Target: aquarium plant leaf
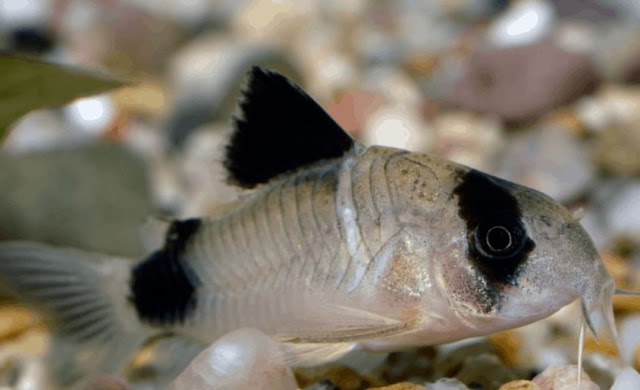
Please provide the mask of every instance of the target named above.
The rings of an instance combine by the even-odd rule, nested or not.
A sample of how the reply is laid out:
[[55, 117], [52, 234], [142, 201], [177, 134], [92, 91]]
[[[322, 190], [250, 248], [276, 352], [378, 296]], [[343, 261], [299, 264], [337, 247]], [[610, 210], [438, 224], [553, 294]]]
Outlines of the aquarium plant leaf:
[[25, 114], [34, 109], [59, 106], [67, 103], [79, 97], [98, 93], [121, 86], [122, 82], [106, 75], [72, 67], [0, 53], [0, 117], [0, 139], [4, 137], [10, 124]]

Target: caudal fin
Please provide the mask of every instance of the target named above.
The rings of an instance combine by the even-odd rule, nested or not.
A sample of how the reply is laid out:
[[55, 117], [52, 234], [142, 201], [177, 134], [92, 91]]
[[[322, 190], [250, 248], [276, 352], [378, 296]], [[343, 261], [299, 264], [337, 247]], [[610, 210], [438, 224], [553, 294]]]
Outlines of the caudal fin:
[[133, 310], [127, 302], [129, 277], [131, 262], [124, 259], [70, 249], [25, 242], [0, 243], [0, 282], [39, 313], [52, 332], [52, 339], [47, 358], [47, 368], [52, 385], [57, 389], [77, 389], [96, 375], [118, 373], [147, 337]]

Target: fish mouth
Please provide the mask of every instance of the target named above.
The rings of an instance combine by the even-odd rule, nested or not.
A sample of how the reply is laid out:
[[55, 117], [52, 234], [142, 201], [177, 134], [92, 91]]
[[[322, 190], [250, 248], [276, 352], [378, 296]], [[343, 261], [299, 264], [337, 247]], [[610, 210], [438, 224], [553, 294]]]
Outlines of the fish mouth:
[[600, 342], [600, 337], [603, 333], [615, 343], [616, 347], [619, 347], [617, 333], [614, 316], [612, 299], [615, 292], [615, 285], [612, 279], [609, 279], [601, 290], [596, 299], [589, 299], [589, 295], [583, 295], [581, 299], [581, 303], [583, 320], [597, 341]]

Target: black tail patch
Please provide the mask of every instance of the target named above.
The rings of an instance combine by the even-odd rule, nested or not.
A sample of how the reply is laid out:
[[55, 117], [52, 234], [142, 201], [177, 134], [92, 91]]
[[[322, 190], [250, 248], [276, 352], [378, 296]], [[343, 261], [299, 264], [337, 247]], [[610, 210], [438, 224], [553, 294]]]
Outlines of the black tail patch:
[[229, 182], [245, 188], [252, 188], [261, 183], [265, 183], [274, 177], [320, 160], [340, 157], [354, 146], [354, 141], [314, 100], [295, 84], [280, 74], [257, 67], [253, 67], [249, 74], [248, 85], [243, 92], [244, 98], [240, 105], [243, 118], [235, 118], [235, 130], [226, 149], [226, 158], [224, 164], [229, 173]]
[[189, 240], [197, 231], [201, 223], [200, 219], [190, 219], [181, 221], [173, 221], [167, 233], [164, 247], [150, 255], [148, 259], [136, 266], [132, 271], [131, 288], [133, 295], [132, 299], [140, 318], [154, 324], [165, 325], [183, 322], [186, 317], [196, 306], [196, 297], [195, 290], [200, 282], [189, 266], [181, 257]]

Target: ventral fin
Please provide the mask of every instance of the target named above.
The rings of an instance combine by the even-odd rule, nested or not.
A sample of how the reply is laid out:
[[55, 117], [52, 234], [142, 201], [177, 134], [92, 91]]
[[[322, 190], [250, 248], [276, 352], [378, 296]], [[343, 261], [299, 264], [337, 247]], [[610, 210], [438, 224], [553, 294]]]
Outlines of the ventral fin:
[[224, 164], [228, 171], [230, 182], [245, 188], [252, 188], [277, 176], [324, 159], [339, 158], [354, 147], [354, 141], [314, 100], [295, 84], [280, 74], [254, 66], [249, 73], [247, 88], [243, 91], [244, 97], [240, 104], [241, 116], [234, 118], [234, 131], [227, 146]]

